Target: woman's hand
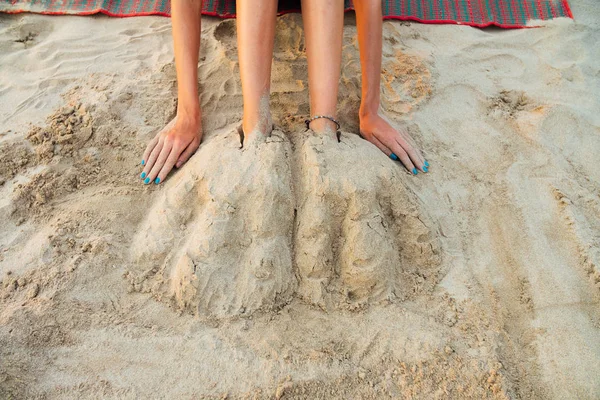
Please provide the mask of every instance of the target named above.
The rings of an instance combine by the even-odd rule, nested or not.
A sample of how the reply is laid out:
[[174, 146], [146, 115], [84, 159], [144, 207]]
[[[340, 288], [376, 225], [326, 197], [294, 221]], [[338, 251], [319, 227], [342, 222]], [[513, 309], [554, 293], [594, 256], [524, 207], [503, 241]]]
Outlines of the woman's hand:
[[200, 113], [192, 116], [186, 115], [178, 115], [168, 124], [151, 140], [146, 149], [143, 156], [142, 163], [145, 167], [140, 176], [146, 185], [153, 181], [157, 184], [163, 181], [174, 166], [178, 168], [185, 163], [198, 148], [202, 137], [202, 133]]
[[407, 169], [416, 176], [419, 170], [427, 173], [429, 164], [423, 157], [408, 132], [404, 128], [394, 129], [389, 121], [378, 112], [371, 113], [360, 113], [360, 133], [362, 137], [372, 143], [376, 146], [389, 157], [395, 160], [400, 160]]
[[390, 121], [384, 117], [380, 110], [380, 90], [382, 47], [382, 2], [377, 0], [354, 0], [355, 7], [360, 55], [362, 78], [361, 104], [359, 114], [361, 136], [378, 147], [382, 151], [391, 158], [395, 160], [399, 159], [410, 172], [416, 175], [419, 170], [427, 172], [429, 165], [423, 158], [406, 129], [394, 129]]
[[173, 0], [171, 4], [172, 16], [171, 15], [178, 91], [178, 103], [177, 116], [154, 137], [147, 146], [142, 159], [142, 163], [145, 167], [141, 175], [147, 185], [153, 181], [157, 184], [163, 181], [174, 166], [179, 167], [188, 160], [198, 147], [202, 138], [201, 115], [197, 88], [198, 82], [198, 60], [200, 41], [202, 0]]

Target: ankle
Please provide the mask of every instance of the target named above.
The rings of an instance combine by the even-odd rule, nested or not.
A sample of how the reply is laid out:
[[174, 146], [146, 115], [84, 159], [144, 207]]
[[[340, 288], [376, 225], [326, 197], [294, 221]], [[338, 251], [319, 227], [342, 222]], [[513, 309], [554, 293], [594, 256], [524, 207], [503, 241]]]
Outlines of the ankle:
[[322, 133], [337, 132], [337, 124], [330, 120], [326, 118], [321, 118], [313, 120], [309, 123], [309, 127], [315, 132], [320, 134]]
[[242, 124], [242, 128], [245, 135], [249, 135], [254, 133], [256, 131], [267, 136], [271, 133], [273, 122], [269, 111], [258, 116], [257, 115], [249, 116], [244, 115]]

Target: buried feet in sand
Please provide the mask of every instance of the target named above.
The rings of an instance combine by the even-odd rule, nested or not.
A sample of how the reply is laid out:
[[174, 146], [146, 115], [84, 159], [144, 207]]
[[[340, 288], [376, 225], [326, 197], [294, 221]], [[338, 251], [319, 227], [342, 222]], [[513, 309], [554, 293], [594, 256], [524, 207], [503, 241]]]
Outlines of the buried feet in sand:
[[295, 212], [291, 181], [291, 167], [287, 160], [292, 148], [285, 135], [275, 128], [268, 137], [254, 131], [244, 140], [242, 150], [237, 140], [239, 131], [229, 127], [207, 138], [199, 150], [200, 154], [185, 163], [185, 173], [174, 175], [153, 201], [131, 247], [132, 265], [129, 276], [133, 290], [152, 293], [154, 297], [170, 302], [178, 309], [207, 317], [219, 318], [250, 313], [262, 309], [278, 309], [289, 302], [296, 286], [292, 264], [291, 239]]
[[[275, 127], [268, 137], [255, 131], [248, 136], [240, 150], [236, 129], [229, 127], [209, 137], [202, 146], [198, 157], [193, 157], [184, 167], [186, 172], [172, 177], [153, 200], [132, 242], [127, 278], [133, 291], [145, 292], [181, 311], [189, 312], [203, 319], [229, 319], [265, 311], [277, 311], [297, 298], [325, 310], [356, 309], [397, 300], [402, 301], [431, 291], [440, 278], [440, 245], [435, 221], [427, 215], [417, 197], [405, 183], [399, 168], [389, 168], [389, 162], [374, 148], [356, 135], [343, 134], [340, 142], [332, 135], [300, 130], [289, 137]], [[363, 167], [369, 161], [370, 168]]]
[[240, 141], [243, 148], [247, 148], [254, 143], [264, 142], [271, 134], [274, 128], [273, 122], [270, 111], [268, 96], [265, 95], [260, 98], [257, 105], [253, 103], [249, 105], [245, 103], [244, 115], [241, 125], [238, 129], [238, 133], [240, 134]]

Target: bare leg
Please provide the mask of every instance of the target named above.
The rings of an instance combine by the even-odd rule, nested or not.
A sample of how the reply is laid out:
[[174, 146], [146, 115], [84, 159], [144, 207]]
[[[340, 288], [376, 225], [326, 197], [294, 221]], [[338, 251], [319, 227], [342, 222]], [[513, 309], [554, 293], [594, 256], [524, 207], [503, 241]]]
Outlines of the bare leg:
[[[336, 109], [341, 66], [343, 27], [343, 0], [302, 0], [302, 13], [304, 25], [307, 52], [310, 102], [311, 115], [326, 115], [336, 118]], [[326, 119], [317, 119], [312, 122], [310, 126], [313, 130], [319, 133], [330, 130], [335, 132], [336, 128], [334, 123]]]
[[237, 17], [237, 31], [238, 51], [243, 99], [243, 122], [242, 127], [245, 135], [251, 135], [255, 131], [268, 135], [272, 127], [269, 103], [271, 74], [277, 7], [277, 0], [238, 0], [236, 5]]

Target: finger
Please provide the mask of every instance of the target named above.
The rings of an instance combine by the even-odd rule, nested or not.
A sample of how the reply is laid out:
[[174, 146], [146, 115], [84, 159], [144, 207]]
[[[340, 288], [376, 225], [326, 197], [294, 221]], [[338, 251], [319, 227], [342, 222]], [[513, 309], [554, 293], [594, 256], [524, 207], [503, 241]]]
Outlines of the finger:
[[[412, 146], [417, 157], [419, 161], [416, 165], [420, 166], [424, 165], [425, 167], [429, 167], [429, 163], [426, 161], [414, 139], [406, 130], [407, 129], [398, 129], [398, 131], [402, 138], [407, 141], [408, 144]], [[427, 172], [426, 169], [425, 172]]]
[[199, 146], [199, 145], [197, 140], [193, 140], [185, 149], [181, 155], [179, 157], [176, 163], [176, 167], [178, 168], [182, 166], [195, 152]]
[[175, 147], [173, 147], [170, 152], [163, 166], [160, 170], [157, 177], [154, 182], [157, 184], [164, 181], [164, 180], [175, 164], [179, 156], [180, 151]]
[[365, 140], [373, 144], [389, 157], [392, 155], [392, 151], [380, 141], [373, 134], [367, 135], [366, 135], [361, 132], [358, 134]]
[[147, 165], [147, 161], [152, 151], [158, 142], [159, 138], [159, 135], [157, 135], [149, 142], [144, 152], [142, 159], [142, 165]]
[[[395, 126], [386, 115], [380, 116], [387, 122], [390, 127], [396, 131], [399, 135], [408, 145], [412, 146], [413, 151], [409, 155], [421, 170], [424, 170], [420, 167], [424, 166], [428, 167], [429, 166], [419, 149], [419, 147], [415, 141], [412, 137], [404, 127], [398, 127], [397, 130]], [[402, 142], [399, 143], [406, 149], [409, 147], [404, 147]], [[428, 172], [425, 169], [424, 172]]]
[[169, 140], [170, 141], [164, 141], [161, 151], [146, 179], [143, 183], [147, 184], [155, 180], [159, 173], [163, 167], [173, 147], [173, 143]]
[[163, 132], [171, 130], [175, 124], [177, 118], [173, 118], [163, 129], [161, 129], [149, 143], [147, 146], [142, 158], [142, 165], [147, 165], [149, 156], [156, 145], [163, 137]]
[[393, 151], [407, 169], [410, 172], [415, 175], [417, 174], [417, 170], [414, 165], [409, 156], [406, 152], [398, 142], [394, 140], [390, 145], [391, 150]]
[[378, 148], [385, 154], [389, 157], [393, 159], [395, 155], [393, 157], [392, 155], [392, 151], [380, 141], [373, 135], [372, 135], [370, 140], [369, 141], [375, 145]]
[[421, 162], [424, 162], [425, 160], [419, 147], [414, 139], [406, 130], [402, 130], [400, 133], [403, 138], [413, 147], [416, 154], [419, 158]]
[[424, 164], [424, 159], [420, 158], [414, 146], [413, 146], [399, 135], [396, 137], [396, 142], [404, 149], [408, 156], [416, 167], [423, 172], [427, 172], [427, 168]]
[[161, 151], [163, 146], [164, 140], [160, 139], [159, 139], [157, 143], [152, 150], [145, 163], [145, 167], [141, 175], [139, 176], [143, 179], [147, 178], [155, 163]]

